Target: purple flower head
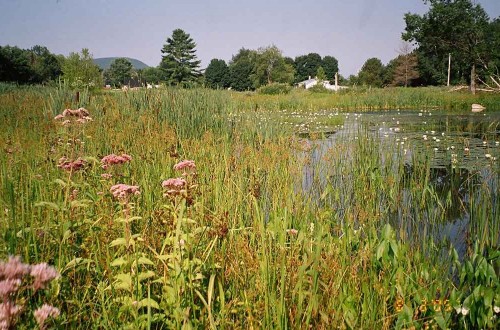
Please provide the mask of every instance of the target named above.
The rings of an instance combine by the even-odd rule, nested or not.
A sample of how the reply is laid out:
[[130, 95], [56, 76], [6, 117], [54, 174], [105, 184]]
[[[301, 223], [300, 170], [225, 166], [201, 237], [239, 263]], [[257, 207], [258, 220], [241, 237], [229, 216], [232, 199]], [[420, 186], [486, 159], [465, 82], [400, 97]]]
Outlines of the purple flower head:
[[46, 263], [40, 263], [32, 266], [30, 274], [34, 279], [33, 286], [34, 290], [43, 289], [51, 281], [59, 277], [59, 273], [54, 267], [50, 266]]
[[165, 197], [169, 195], [176, 195], [181, 193], [182, 189], [186, 187], [187, 183], [185, 179], [181, 178], [169, 178], [171, 179], [164, 180], [162, 183], [162, 187], [167, 189], [167, 191], [164, 195]]
[[101, 161], [103, 169], [108, 169], [106, 168], [110, 165], [123, 164], [132, 160], [131, 156], [127, 154], [123, 154], [120, 156], [114, 154], [110, 154], [102, 158]]
[[14, 293], [18, 290], [21, 283], [21, 279], [7, 279], [0, 281], [0, 297], [3, 301], [7, 301], [10, 295]]
[[84, 159], [79, 158], [73, 161], [68, 160], [66, 157], [63, 157], [59, 159], [57, 167], [69, 171], [74, 171], [82, 169], [86, 163]]
[[25, 264], [21, 262], [19, 256], [10, 256], [7, 262], [1, 261], [0, 264], [0, 279], [21, 279], [25, 275], [27, 275], [30, 271], [30, 266]]
[[139, 186], [132, 186], [124, 184], [116, 184], [110, 188], [110, 190], [114, 197], [120, 200], [125, 200], [131, 195], [140, 195]]
[[5, 302], [0, 303], [0, 328], [1, 330], [5, 329], [6, 330], [11, 329], [15, 322], [17, 314], [18, 314], [22, 311], [21, 307], [9, 301]]
[[194, 161], [190, 160], [184, 160], [173, 166], [174, 170], [184, 171], [183, 175], [187, 175], [187, 173], [193, 172], [196, 170], [196, 166]]
[[45, 329], [45, 322], [49, 317], [54, 318], [59, 317], [60, 313], [59, 309], [50, 305], [46, 304], [44, 304], [44, 305], [33, 312], [34, 316], [38, 325], [39, 325], [40, 329]]

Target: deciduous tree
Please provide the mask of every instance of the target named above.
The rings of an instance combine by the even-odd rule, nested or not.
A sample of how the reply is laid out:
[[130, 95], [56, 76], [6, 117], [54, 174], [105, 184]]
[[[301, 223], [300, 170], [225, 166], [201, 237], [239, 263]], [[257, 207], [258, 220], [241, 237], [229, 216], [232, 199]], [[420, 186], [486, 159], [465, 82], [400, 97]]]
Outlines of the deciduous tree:
[[106, 70], [105, 75], [111, 84], [119, 87], [127, 83], [131, 79], [134, 72], [133, 65], [128, 59], [124, 58], [117, 58], [111, 63], [110, 68]]
[[398, 51], [399, 55], [396, 59], [392, 80], [392, 84], [398, 86], [403, 86], [407, 87], [411, 82], [419, 77], [419, 73], [417, 69], [418, 65], [418, 60], [416, 54], [413, 52], [410, 44], [406, 42], [401, 45]]
[[254, 74], [254, 70], [257, 56], [256, 51], [248, 49], [243, 48], [239, 50], [237, 54], [233, 56], [229, 64], [229, 68], [230, 84], [231, 88], [239, 91], [252, 90], [255, 88], [251, 79], [252, 74]]
[[406, 26], [402, 39], [417, 43], [421, 71], [426, 77], [429, 82], [442, 84], [446, 81], [448, 57], [449, 53], [454, 60], [453, 67], [454, 76], [461, 75], [465, 78], [464, 72], [469, 72], [470, 90], [475, 93], [476, 67], [485, 54], [486, 37], [489, 20], [488, 16], [481, 6], [469, 0], [423, 0], [430, 5], [429, 11], [423, 15], [407, 13], [404, 18]]
[[84, 48], [80, 53], [71, 53], [64, 61], [62, 66], [63, 78], [72, 88], [89, 88], [93, 89], [101, 87], [103, 84], [102, 74], [98, 66], [93, 62], [93, 58], [88, 49]]
[[370, 58], [365, 62], [360, 71], [358, 76], [358, 80], [360, 84], [366, 85], [374, 87], [382, 87], [383, 83], [383, 77], [384, 67], [380, 59], [376, 58]]
[[225, 88], [229, 87], [229, 69], [225, 61], [221, 59], [212, 59], [205, 71], [205, 82], [208, 87], [216, 89], [221, 88]]
[[295, 68], [296, 72], [295, 77], [295, 82], [298, 82], [306, 80], [310, 77], [313, 78], [316, 74], [318, 69], [322, 64], [322, 59], [320, 55], [316, 53], [310, 53], [307, 55], [303, 55], [295, 58]]
[[284, 58], [280, 49], [274, 45], [266, 47], [262, 47], [257, 50], [255, 64], [254, 72], [251, 77], [255, 88], [276, 82], [281, 83], [292, 83], [294, 78], [294, 68], [290, 65], [286, 63]]
[[338, 65], [338, 61], [335, 57], [331, 56], [324, 56], [322, 60], [322, 62], [321, 66], [324, 70], [326, 77], [329, 81], [334, 81], [335, 77], [335, 75], [339, 70]]

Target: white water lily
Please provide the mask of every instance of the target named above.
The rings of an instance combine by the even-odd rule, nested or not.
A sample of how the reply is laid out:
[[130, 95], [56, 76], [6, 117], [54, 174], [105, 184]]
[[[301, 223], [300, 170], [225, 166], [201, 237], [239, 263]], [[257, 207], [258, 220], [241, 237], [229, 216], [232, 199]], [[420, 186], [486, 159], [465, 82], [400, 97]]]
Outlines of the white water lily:
[[468, 314], [470, 310], [468, 308], [461, 306], [457, 307], [456, 306], [455, 310], [457, 314], [462, 314], [464, 316], [468, 315]]

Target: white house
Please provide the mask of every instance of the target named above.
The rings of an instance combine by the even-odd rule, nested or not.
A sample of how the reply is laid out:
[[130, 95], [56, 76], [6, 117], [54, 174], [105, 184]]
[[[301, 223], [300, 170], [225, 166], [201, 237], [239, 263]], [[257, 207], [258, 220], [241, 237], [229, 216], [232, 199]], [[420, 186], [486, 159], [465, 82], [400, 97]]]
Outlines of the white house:
[[320, 83], [328, 90], [337, 91], [341, 89], [345, 89], [349, 87], [345, 86], [342, 86], [338, 85], [338, 77], [339, 76], [335, 75], [335, 85], [331, 85], [329, 81], [322, 81], [320, 82], [317, 78], [313, 78], [309, 77], [309, 79], [298, 83], [298, 87], [302, 87], [306, 89], [308, 89]]

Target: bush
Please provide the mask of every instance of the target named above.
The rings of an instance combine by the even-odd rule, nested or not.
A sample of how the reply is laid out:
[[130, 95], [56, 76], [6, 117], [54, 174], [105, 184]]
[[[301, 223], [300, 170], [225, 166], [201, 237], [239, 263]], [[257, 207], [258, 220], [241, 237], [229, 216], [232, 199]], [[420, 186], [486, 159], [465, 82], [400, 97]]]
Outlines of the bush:
[[325, 85], [317, 83], [319, 84], [317, 84], [310, 88], [308, 90], [313, 93], [328, 93], [332, 92], [323, 86]]
[[292, 87], [289, 85], [285, 83], [273, 83], [268, 85], [260, 87], [257, 91], [259, 94], [276, 95], [283, 94], [287, 94], [291, 91]]

